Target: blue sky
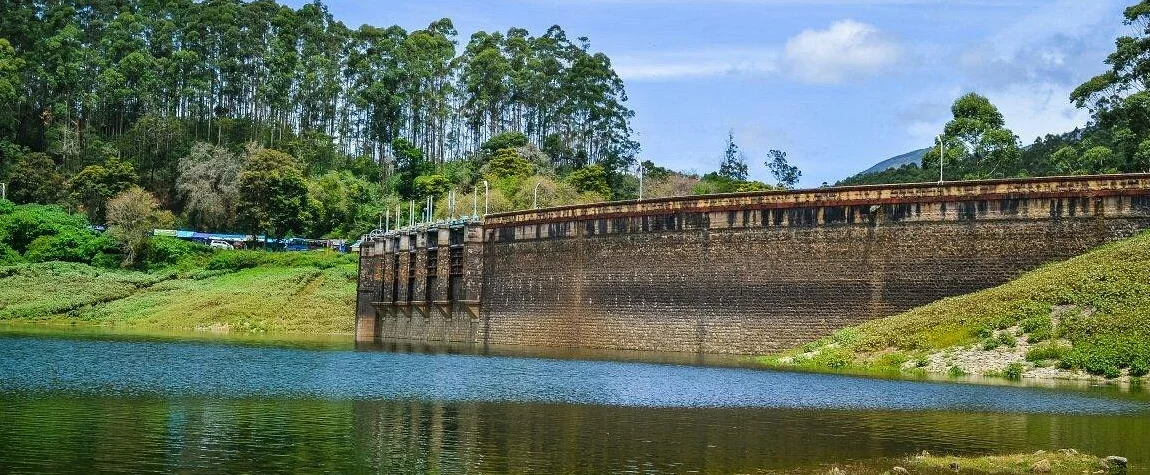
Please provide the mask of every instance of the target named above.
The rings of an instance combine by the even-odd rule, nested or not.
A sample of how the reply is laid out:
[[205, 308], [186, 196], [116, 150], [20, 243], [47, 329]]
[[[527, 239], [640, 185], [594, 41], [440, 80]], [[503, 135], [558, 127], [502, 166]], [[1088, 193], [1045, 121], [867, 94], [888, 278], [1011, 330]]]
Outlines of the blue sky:
[[[553, 23], [562, 26], [571, 38], [589, 37], [593, 50], [605, 52], [626, 84], [643, 158], [679, 170], [706, 172], [717, 168], [728, 130], [733, 130], [751, 165], [752, 178], [771, 181], [762, 163], [771, 148], [784, 149], [804, 173], [801, 186], [814, 186], [846, 177], [883, 159], [929, 145], [949, 117], [949, 104], [964, 92], [975, 91], [988, 96], [1003, 112], [1009, 125], [1026, 145], [1039, 135], [1067, 131], [1086, 122], [1087, 115], [1068, 104], [1069, 91], [1101, 70], [1115, 38], [1130, 31], [1122, 23], [1121, 11], [1131, 0], [624, 0], [392, 0], [386, 1], [326, 0], [333, 14], [353, 29], [364, 23], [420, 28], [441, 17], [452, 18], [464, 44], [472, 32], [523, 27], [538, 35]], [[299, 0], [285, 2], [298, 7]]]

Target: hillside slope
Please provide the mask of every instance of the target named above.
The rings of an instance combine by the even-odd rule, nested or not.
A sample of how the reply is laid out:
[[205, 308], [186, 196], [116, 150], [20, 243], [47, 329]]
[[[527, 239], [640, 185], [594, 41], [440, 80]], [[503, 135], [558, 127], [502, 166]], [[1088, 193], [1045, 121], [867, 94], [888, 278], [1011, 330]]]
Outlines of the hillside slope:
[[184, 274], [169, 273], [159, 274], [96, 268], [85, 264], [50, 262], [0, 268], [0, 322], [79, 323], [150, 329], [234, 331], [238, 332], [351, 333], [354, 329], [356, 264], [343, 264], [330, 267], [269, 265], [237, 270], [207, 271]]
[[1144, 376], [1150, 368], [1150, 233], [1143, 233], [1132, 238], [1104, 246], [1067, 261], [1046, 265], [1003, 285], [975, 293], [946, 299], [893, 316], [844, 329], [829, 337], [785, 353], [761, 358], [762, 362], [773, 366], [818, 369], [849, 369], [912, 372], [947, 372], [955, 376], [970, 372], [1011, 377], [1073, 377], [1084, 374], [1124, 378]]

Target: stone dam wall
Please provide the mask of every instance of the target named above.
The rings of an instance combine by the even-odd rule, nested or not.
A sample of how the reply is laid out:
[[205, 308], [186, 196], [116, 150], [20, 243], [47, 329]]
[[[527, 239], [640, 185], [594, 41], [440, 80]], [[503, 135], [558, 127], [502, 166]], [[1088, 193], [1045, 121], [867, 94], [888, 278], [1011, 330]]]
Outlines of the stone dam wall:
[[[941, 299], [998, 285], [1042, 264], [1067, 259], [1106, 242], [1124, 238], [1150, 226], [1150, 174], [834, 188], [621, 202], [491, 215], [479, 223], [435, 230], [436, 245], [428, 248], [428, 229], [409, 230], [370, 242], [372, 250], [361, 254], [360, 301], [356, 328], [361, 338], [463, 341], [490, 344], [755, 354], [790, 348], [860, 322], [886, 316]], [[459, 269], [442, 262], [444, 244], [462, 257]]]

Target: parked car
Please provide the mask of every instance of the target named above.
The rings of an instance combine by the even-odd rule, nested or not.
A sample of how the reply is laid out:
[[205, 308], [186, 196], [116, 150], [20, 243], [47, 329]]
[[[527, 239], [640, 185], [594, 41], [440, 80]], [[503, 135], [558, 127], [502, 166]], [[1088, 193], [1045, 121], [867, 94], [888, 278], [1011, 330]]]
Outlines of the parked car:
[[210, 247], [214, 249], [225, 249], [229, 250], [234, 249], [233, 245], [225, 241], [219, 240], [212, 240], [209, 244]]

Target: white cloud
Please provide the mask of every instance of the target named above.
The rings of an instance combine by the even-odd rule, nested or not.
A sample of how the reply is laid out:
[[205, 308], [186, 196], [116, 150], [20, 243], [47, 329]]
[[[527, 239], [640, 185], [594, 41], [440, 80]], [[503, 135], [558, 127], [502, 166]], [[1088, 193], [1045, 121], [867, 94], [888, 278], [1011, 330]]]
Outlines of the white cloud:
[[851, 20], [834, 22], [827, 30], [805, 30], [786, 42], [783, 57], [789, 71], [801, 80], [814, 83], [839, 83], [851, 77], [874, 74], [896, 63], [902, 54], [902, 48], [871, 25]]
[[1089, 119], [1089, 115], [1086, 111], [1075, 108], [1067, 99], [1074, 86], [1052, 83], [1012, 85], [1001, 90], [987, 92], [987, 98], [1000, 109], [1006, 121], [1006, 126], [1019, 136], [1023, 145], [1029, 145], [1037, 137], [1052, 133], [1062, 133], [1084, 125]]
[[625, 80], [651, 80], [728, 75], [772, 75], [778, 71], [778, 52], [771, 47], [757, 48], [731, 48], [717, 47], [706, 51], [661, 52], [639, 55], [617, 55], [613, 62], [615, 71]]

